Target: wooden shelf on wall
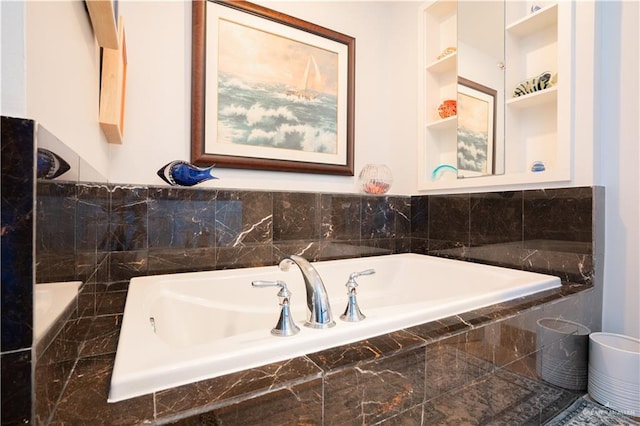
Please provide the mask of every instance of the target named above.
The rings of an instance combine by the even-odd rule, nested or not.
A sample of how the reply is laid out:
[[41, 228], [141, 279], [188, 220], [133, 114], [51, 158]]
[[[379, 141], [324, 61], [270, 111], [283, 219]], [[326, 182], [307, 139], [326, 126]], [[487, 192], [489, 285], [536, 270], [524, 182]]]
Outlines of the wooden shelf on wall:
[[99, 119], [100, 125], [109, 143], [120, 144], [123, 142], [124, 121], [126, 86], [127, 64], [126, 39], [123, 20], [121, 16], [118, 25], [119, 29], [118, 34], [119, 48], [115, 49], [103, 48], [101, 85], [100, 92], [100, 106]]
[[119, 35], [117, 19], [117, 7], [113, 0], [84, 0], [91, 19], [93, 30], [99, 45], [104, 48], [115, 49], [119, 49]]

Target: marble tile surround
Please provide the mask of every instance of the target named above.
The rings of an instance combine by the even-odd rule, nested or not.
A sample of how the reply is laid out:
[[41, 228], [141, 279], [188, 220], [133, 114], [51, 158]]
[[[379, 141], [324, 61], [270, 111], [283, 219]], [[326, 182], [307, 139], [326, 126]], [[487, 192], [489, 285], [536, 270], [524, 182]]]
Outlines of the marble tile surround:
[[132, 276], [276, 264], [285, 254], [298, 253], [313, 261], [406, 252], [422, 253], [559, 275], [564, 281], [592, 284], [594, 271], [593, 214], [596, 196], [603, 188], [593, 187], [446, 195], [374, 197], [356, 194], [332, 194], [145, 187], [40, 181], [38, 185], [36, 249], [37, 255], [37, 282], [45, 282], [76, 279], [99, 283], [98, 292], [107, 288], [123, 290]]
[[3, 117], [0, 125], [2, 149], [1, 154], [1, 189], [2, 199], [1, 266], [2, 274], [1, 297], [1, 338], [0, 349], [1, 381], [0, 387], [1, 397], [0, 424], [16, 424], [28, 421], [31, 417], [32, 390], [31, 381], [32, 358], [31, 354], [33, 318], [33, 210], [35, 174], [33, 164], [35, 123], [31, 120]]
[[[439, 419], [451, 409], [429, 402], [463, 387], [504, 379], [494, 378], [494, 372], [517, 366], [535, 380], [535, 338], [522, 331], [532, 329], [531, 321], [522, 322], [528, 310], [540, 315], [560, 300], [571, 307], [560, 314], [599, 327], [599, 316], [585, 317], [585, 312], [594, 312], [598, 293], [591, 286], [594, 280], [592, 230], [596, 198], [601, 197], [601, 187], [441, 196], [373, 197], [363, 195], [211, 190], [38, 182], [37, 279], [51, 272], [51, 279], [83, 279], [86, 284], [79, 298], [77, 311], [67, 323], [62, 348], [77, 355], [78, 365], [70, 372], [65, 356], [44, 356], [38, 363], [36, 385], [40, 395], [57, 395], [47, 384], [68, 380], [69, 385], [56, 405], [48, 397], [38, 398], [37, 421], [53, 424], [88, 420], [77, 403], [88, 387], [100, 384], [89, 407], [99, 407], [110, 424], [134, 424], [140, 421], [179, 424], [252, 424], [252, 419], [268, 419], [293, 403], [292, 421], [304, 424], [334, 424], [343, 416], [360, 425], [396, 420], [400, 424], [418, 424], [429, 419]], [[282, 255], [294, 252], [316, 260], [384, 254], [410, 251], [561, 275], [565, 288], [543, 299], [510, 306], [472, 312], [412, 330], [402, 330], [359, 345], [350, 345], [248, 372], [243, 376], [204, 382], [113, 405], [104, 403], [130, 276], [276, 264]], [[446, 390], [419, 387], [421, 374], [430, 377], [429, 355], [443, 338], [448, 343], [475, 340], [480, 329], [484, 338], [464, 348], [489, 363], [489, 369], [471, 377], [464, 369]], [[46, 239], [67, 225], [48, 230], [50, 221], [39, 222], [51, 212], [77, 221], [69, 240], [75, 239], [75, 253], [70, 253], [61, 242], [53, 253], [46, 248]], [[376, 360], [388, 371], [410, 370], [413, 383], [396, 383], [384, 391], [388, 378], [370, 384], [361, 366], [373, 367]], [[554, 396], [543, 409], [552, 416]], [[362, 398], [383, 401], [364, 407]], [[272, 367], [279, 376], [260, 377]], [[558, 393], [563, 404], [575, 395]], [[270, 389], [268, 396], [257, 397], [264, 385]], [[74, 258], [74, 268], [59, 267]], [[497, 416], [485, 406], [482, 416]], [[397, 393], [396, 388], [412, 389]]]
[[[36, 424], [82, 423], [83, 415], [94, 424], [136, 424], [141, 422], [183, 424], [254, 424], [281, 415], [286, 406], [294, 424], [334, 424], [326, 410], [343, 414], [344, 424], [428, 424], [465, 404], [472, 408], [460, 388], [491, 390], [492, 399], [476, 405], [486, 419], [503, 420], [502, 413], [519, 411], [517, 403], [497, 400], [507, 382], [514, 387], [525, 377], [536, 378], [531, 367], [537, 348], [532, 347], [531, 322], [542, 316], [556, 316], [580, 322], [598, 330], [601, 290], [597, 286], [599, 247], [595, 245], [596, 205], [602, 197], [602, 187], [442, 196], [372, 197], [350, 194], [312, 194], [186, 189], [47, 182], [38, 186], [36, 249], [38, 282], [80, 278], [86, 283], [73, 313], [47, 347], [35, 348]], [[275, 263], [282, 253], [299, 252], [314, 260], [371, 255], [412, 251], [506, 266], [559, 273], [566, 284], [557, 292], [461, 315], [333, 350], [298, 358], [212, 383], [204, 382], [109, 406], [105, 401], [129, 279], [133, 275]], [[20, 352], [3, 352], [2, 389], [29, 389], [31, 362], [31, 346]], [[440, 350], [463, 352], [455, 359], [478, 357], [491, 366], [474, 370], [464, 367], [436, 388], [420, 386], [422, 376], [445, 380], [437, 369]], [[19, 392], [11, 400], [3, 393], [3, 425], [7, 407], [29, 413], [30, 398]], [[569, 396], [556, 388], [556, 397], [539, 412], [537, 423]], [[323, 388], [338, 396], [345, 391], [348, 398], [332, 398]], [[519, 373], [520, 377], [505, 381], [511, 372]], [[57, 227], [41, 226], [41, 219]], [[451, 407], [443, 410], [438, 398]]]

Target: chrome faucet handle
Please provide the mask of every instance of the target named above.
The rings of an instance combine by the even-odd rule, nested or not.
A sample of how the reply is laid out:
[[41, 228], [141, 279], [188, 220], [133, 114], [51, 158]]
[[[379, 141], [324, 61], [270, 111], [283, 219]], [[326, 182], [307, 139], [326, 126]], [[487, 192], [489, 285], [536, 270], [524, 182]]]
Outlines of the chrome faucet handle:
[[356, 288], [358, 285], [355, 279], [360, 276], [371, 275], [375, 273], [375, 269], [369, 269], [359, 272], [354, 272], [350, 274], [348, 282], [344, 285], [347, 286], [348, 302], [344, 312], [340, 317], [343, 321], [352, 322], [356, 322], [364, 320], [367, 317], [361, 312], [356, 299]]
[[271, 331], [271, 334], [277, 336], [291, 336], [296, 334], [301, 330], [295, 323], [291, 314], [289, 304], [292, 293], [289, 291], [285, 282], [280, 280], [274, 281], [267, 281], [257, 280], [252, 282], [252, 286], [257, 287], [281, 287], [277, 295], [279, 298], [279, 304], [281, 308], [280, 316], [277, 323]]
[[375, 274], [375, 270], [373, 269], [368, 269], [363, 271], [358, 272], [354, 272], [350, 274], [349, 279], [347, 286], [348, 286], [353, 283], [355, 288], [358, 284], [354, 280], [360, 276], [363, 276]]

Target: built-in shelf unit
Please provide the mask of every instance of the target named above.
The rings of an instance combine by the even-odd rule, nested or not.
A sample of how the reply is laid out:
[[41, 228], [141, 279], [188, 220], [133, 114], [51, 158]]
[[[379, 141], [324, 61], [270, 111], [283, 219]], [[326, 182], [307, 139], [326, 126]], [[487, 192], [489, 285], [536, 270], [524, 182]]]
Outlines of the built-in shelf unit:
[[[421, 37], [420, 102], [418, 190], [437, 190], [566, 181], [571, 180], [571, 110], [571, 87], [573, 46], [572, 45], [574, 2], [549, 2], [505, 1], [505, 74], [504, 101], [504, 119], [504, 137], [504, 174], [461, 179], [453, 173], [443, 174], [433, 180], [432, 172], [442, 164], [457, 166], [457, 117], [440, 118], [436, 109], [444, 99], [457, 99], [458, 61], [462, 60], [457, 52], [438, 58], [447, 47], [457, 47], [457, 1], [437, 0], [423, 4], [420, 10]], [[537, 76], [547, 70], [557, 77], [557, 83], [550, 88], [514, 98], [512, 93], [519, 83]], [[531, 171], [533, 162], [544, 162], [544, 172]], [[482, 22], [478, 22], [480, 32]]]

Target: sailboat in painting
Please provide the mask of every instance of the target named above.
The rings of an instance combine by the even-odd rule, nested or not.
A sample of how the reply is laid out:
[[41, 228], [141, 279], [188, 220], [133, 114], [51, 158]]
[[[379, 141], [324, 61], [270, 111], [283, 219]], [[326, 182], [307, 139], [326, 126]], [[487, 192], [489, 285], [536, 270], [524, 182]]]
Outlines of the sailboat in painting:
[[297, 89], [289, 89], [286, 91], [286, 95], [308, 100], [315, 99], [318, 95], [318, 91], [313, 89], [321, 86], [321, 77], [320, 70], [313, 56], [309, 55], [303, 76]]

